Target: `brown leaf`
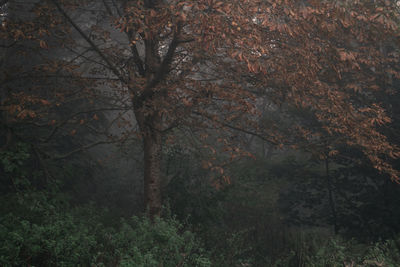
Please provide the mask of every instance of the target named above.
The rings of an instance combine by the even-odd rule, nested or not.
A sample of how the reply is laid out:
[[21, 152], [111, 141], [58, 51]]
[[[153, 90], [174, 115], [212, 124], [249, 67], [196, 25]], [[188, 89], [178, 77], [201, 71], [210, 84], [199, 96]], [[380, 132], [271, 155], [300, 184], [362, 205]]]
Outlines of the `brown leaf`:
[[49, 48], [47, 44], [44, 40], [40, 40], [39, 45], [40, 43], [40, 47], [44, 49], [48, 49]]

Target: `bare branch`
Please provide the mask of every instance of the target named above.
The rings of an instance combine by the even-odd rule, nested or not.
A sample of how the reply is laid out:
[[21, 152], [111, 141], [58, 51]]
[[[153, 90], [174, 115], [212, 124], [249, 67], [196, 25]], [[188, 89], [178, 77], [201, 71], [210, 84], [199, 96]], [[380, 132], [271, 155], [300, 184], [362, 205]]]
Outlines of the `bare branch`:
[[116, 2], [114, 1], [116, 0], [112, 0], [113, 5], [115, 8], [119, 17], [122, 17], [122, 15], [120, 10]]
[[0, 47], [3, 48], [10, 48], [16, 44], [17, 42], [18, 41], [14, 41], [10, 44], [9, 45], [5, 45], [1, 44]]
[[8, 3], [10, 1], [8, 0], [1, 0], [0, 2], [0, 6], [2, 6]]
[[153, 80], [147, 87], [151, 88], [155, 86], [167, 75], [169, 71], [169, 67], [173, 59], [175, 51], [179, 43], [179, 36], [182, 28], [182, 24], [178, 21], [177, 29], [174, 34], [174, 36], [170, 44], [167, 52], [159, 68], [156, 73], [156, 74]]
[[221, 125], [221, 126], [232, 129], [233, 130], [241, 132], [258, 137], [259, 138], [264, 141], [268, 142], [275, 145], [280, 145], [275, 140], [271, 140], [271, 139], [259, 133], [251, 131], [247, 129], [244, 129], [240, 127], [232, 125], [229, 124], [220, 120], [217, 120], [208, 116], [205, 114], [197, 112], [192, 112], [195, 114], [206, 118]]
[[58, 155], [51, 157], [50, 158], [54, 160], [58, 160], [65, 159], [77, 153], [79, 153], [97, 146], [100, 145], [108, 144], [112, 144], [120, 142], [119, 140], [114, 140], [112, 141], [100, 141], [89, 144], [76, 149], [71, 151], [67, 153], [62, 155]]
[[85, 40], [93, 49], [102, 59], [107, 65], [114, 75], [116, 75], [121, 81], [122, 82], [126, 83], [127, 82], [125, 78], [99, 48], [83, 31], [72, 19], [64, 10], [59, 4], [56, 0], [51, 0], [51, 2], [55, 5], [57, 9], [64, 17], [73, 27]]
[[127, 32], [128, 38], [131, 43], [131, 51], [133, 56], [133, 60], [136, 65], [138, 69], [138, 71], [141, 76], [145, 76], [145, 73], [144, 64], [139, 55], [136, 44], [133, 44], [133, 42], [135, 38], [135, 32], [131, 30]]
[[143, 93], [138, 97], [134, 99], [136, 108], [140, 108], [144, 101], [152, 97], [155, 93], [155, 91], [151, 89], [158, 85], [167, 74], [169, 73], [170, 69], [169, 69], [175, 53], [177, 47], [179, 43], [179, 36], [183, 25], [179, 22], [177, 26], [177, 30], [175, 31], [174, 36], [170, 44], [167, 52], [164, 58], [159, 67], [156, 71], [155, 77], [148, 83]]
[[106, 2], [105, 0], [101, 1], [103, 2], [103, 4], [105, 7], [108, 13], [112, 18], [113, 16], [113, 15], [112, 11], [109, 6]]
[[117, 111], [124, 110], [121, 108], [104, 108], [102, 109], [96, 109], [85, 111], [75, 112], [77, 113], [72, 114], [67, 118], [54, 127], [53, 129], [48, 136], [43, 139], [39, 140], [44, 143], [45, 143], [49, 141], [55, 135], [59, 129], [70, 121], [73, 117], [83, 114], [95, 112], [113, 111]]

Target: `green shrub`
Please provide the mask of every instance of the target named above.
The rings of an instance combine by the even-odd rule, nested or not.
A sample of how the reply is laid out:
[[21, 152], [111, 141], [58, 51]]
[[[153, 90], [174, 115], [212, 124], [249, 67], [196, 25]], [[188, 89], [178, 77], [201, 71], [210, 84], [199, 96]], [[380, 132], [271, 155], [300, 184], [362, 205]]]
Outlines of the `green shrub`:
[[113, 227], [106, 227], [102, 222], [106, 216], [106, 212], [101, 213], [91, 206], [62, 210], [48, 200], [39, 198], [41, 194], [36, 194], [39, 199], [30, 206], [25, 201], [16, 202], [16, 198], [2, 198], [14, 208], [0, 217], [0, 266], [139, 266], [166, 266], [211, 266], [210, 261], [196, 239], [193, 233], [184, 230], [182, 225], [173, 218], [157, 219], [153, 223], [147, 218], [132, 217], [128, 220], [122, 220]]
[[183, 230], [182, 226], [179, 222], [172, 218], [164, 219], [156, 219], [154, 223], [146, 218], [134, 217], [127, 221], [123, 221], [120, 229], [112, 238], [112, 244], [117, 250], [118, 256], [122, 259], [121, 266], [190, 266], [212, 266], [207, 257], [204, 256], [204, 252], [199, 246], [194, 236], [191, 232]]
[[[277, 261], [274, 266], [297, 266], [318, 267], [322, 266], [327, 267], [352, 266], [357, 267], [376, 267], [378, 266], [393, 267], [397, 266], [400, 261], [400, 238], [369, 244], [360, 243], [353, 239], [346, 240], [338, 236], [333, 236], [326, 239], [322, 239], [317, 235], [310, 234], [309, 238], [294, 248], [287, 256], [285, 261]], [[286, 261], [286, 265], [281, 263]]]
[[400, 235], [396, 239], [392, 239], [384, 241], [378, 242], [368, 248], [366, 255], [365, 255], [363, 263], [370, 264], [365, 266], [377, 266], [379, 263], [386, 267], [395, 267], [399, 266], [400, 260]]
[[97, 248], [97, 236], [100, 225], [91, 225], [77, 220], [70, 213], [64, 214], [55, 214], [44, 217], [40, 223], [36, 222], [11, 213], [1, 217], [0, 228], [0, 238], [2, 241], [0, 248], [0, 266], [24, 266], [28, 265], [35, 266], [89, 266], [91, 263], [91, 258]]

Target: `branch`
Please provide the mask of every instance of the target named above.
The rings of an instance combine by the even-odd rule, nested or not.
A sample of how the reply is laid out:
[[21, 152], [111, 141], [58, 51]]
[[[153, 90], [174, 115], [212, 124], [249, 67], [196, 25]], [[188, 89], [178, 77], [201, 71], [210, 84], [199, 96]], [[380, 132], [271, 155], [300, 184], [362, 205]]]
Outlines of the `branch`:
[[55, 180], [51, 174], [50, 173], [49, 169], [47, 165], [44, 161], [41, 155], [41, 154], [45, 154], [39, 150], [35, 145], [33, 145], [31, 146], [43, 170], [46, 178], [46, 182], [47, 184], [49, 179]]
[[113, 16], [113, 14], [110, 8], [106, 2], [105, 0], [102, 1], [104, 6], [105, 6], [106, 10], [112, 18]]
[[181, 120], [175, 120], [174, 122], [170, 124], [167, 128], [162, 129], [160, 132], [164, 134], [178, 127], [179, 125], [179, 121]]
[[[75, 54], [76, 54], [76, 56], [74, 60], [78, 59], [80, 57], [88, 61], [89, 62], [96, 63], [94, 64], [100, 65], [106, 68], [110, 68], [109, 67], [107, 64], [103, 64], [103, 63], [90, 58], [84, 55], [87, 51], [90, 51], [90, 48], [85, 51], [86, 52], [81, 53], [77, 51], [76, 51], [70, 47], [66, 45], [63, 46], [71, 52]], [[118, 80], [121, 80], [119, 77]]]
[[29, 78], [61, 78], [65, 79], [86, 80], [99, 80], [116, 81], [121, 81], [117, 78], [103, 77], [95, 77], [83, 76], [77, 77], [70, 75], [27, 75], [18, 77], [20, 78], [18, 79]]
[[132, 45], [132, 47], [131, 49], [133, 54], [133, 58], [135, 63], [138, 68], [138, 71], [141, 76], [144, 76], [145, 74], [145, 70], [143, 66], [143, 62], [140, 58], [136, 45]]
[[6, 135], [6, 137], [5, 144], [0, 147], [0, 152], [5, 151], [7, 149], [11, 142], [13, 137], [13, 133], [11, 128], [6, 125], [3, 125], [3, 127], [5, 127], [7, 132]]
[[273, 140], [272, 140], [261, 134], [245, 129], [235, 126], [229, 124], [219, 120], [216, 120], [205, 114], [193, 111], [194, 114], [205, 117], [210, 120], [215, 122], [225, 127], [241, 132], [257, 137], [264, 141], [268, 142], [274, 145], [278, 145], [280, 144]]
[[118, 70], [109, 60], [93, 41], [86, 35], [83, 31], [71, 18], [58, 3], [57, 0], [51, 0], [51, 2], [55, 5], [58, 10], [73, 27], [85, 40], [94, 50], [103, 60], [107, 65], [114, 75], [116, 75], [120, 80], [122, 82], [126, 83], [126, 79], [124, 77]]
[[43, 143], [49, 142], [51, 138], [56, 134], [59, 129], [70, 121], [70, 119], [78, 115], [95, 112], [114, 111], [118, 110], [122, 110], [124, 109], [110, 108], [104, 108], [102, 109], [97, 109], [85, 111], [75, 112], [77, 113], [72, 114], [66, 119], [59, 123], [59, 124], [55, 126], [48, 136], [43, 139], [39, 140]]
[[184, 43], [194, 42], [196, 40], [193, 38], [189, 38], [191, 39], [182, 39], [177, 41], [179, 44]]
[[141, 76], [145, 76], [145, 73], [144, 64], [139, 55], [136, 44], [133, 44], [132, 41], [134, 41], [134, 31], [130, 30], [129, 31], [128, 33], [127, 33], [129, 41], [131, 42], [131, 51], [133, 55], [133, 59], [138, 69], [138, 71]]
[[115, 8], [119, 17], [122, 17], [122, 15], [118, 6], [116, 2], [114, 1], [116, 0], [112, 0], [113, 5]]
[[51, 157], [50, 158], [54, 160], [58, 160], [65, 159], [77, 153], [82, 152], [89, 149], [99, 145], [110, 144], [116, 143], [121, 141], [99, 141], [90, 144], [71, 151], [65, 154]]
[[18, 41], [13, 41], [11, 44], [7, 45], [5, 45], [1, 44], [0, 47], [3, 48], [10, 48], [16, 44], [17, 42]]
[[181, 22], [178, 22], [177, 29], [172, 40], [167, 52], [159, 68], [156, 73], [156, 74], [153, 80], [149, 83], [148, 88], [152, 88], [158, 84], [167, 74], [169, 70], [168, 70], [171, 63], [172, 62], [175, 51], [180, 41], [178, 40], [182, 27], [182, 26]]
[[140, 108], [145, 100], [152, 97], [155, 93], [155, 91], [150, 89], [155, 87], [159, 83], [161, 82], [164, 77], [168, 74], [170, 65], [173, 59], [175, 51], [179, 43], [179, 36], [181, 31], [182, 25], [180, 21], [177, 26], [177, 30], [175, 31], [174, 36], [170, 44], [167, 52], [156, 73], [154, 78], [147, 85], [145, 89], [142, 94], [138, 97], [134, 99], [134, 105], [138, 108]]
[[0, 2], [0, 7], [2, 7], [3, 6], [9, 2], [9, 0], [3, 0], [1, 1]]

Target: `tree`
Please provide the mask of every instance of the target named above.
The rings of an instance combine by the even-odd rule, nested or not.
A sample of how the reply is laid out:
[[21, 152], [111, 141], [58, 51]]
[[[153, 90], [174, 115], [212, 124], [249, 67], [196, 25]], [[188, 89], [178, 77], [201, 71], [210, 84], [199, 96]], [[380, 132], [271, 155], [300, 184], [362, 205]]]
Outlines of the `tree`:
[[[136, 119], [137, 132], [143, 143], [145, 205], [151, 217], [160, 215], [161, 203], [161, 156], [164, 136], [173, 129], [187, 126], [193, 129], [219, 129], [223, 131], [241, 131], [277, 145], [284, 144], [297, 145], [276, 124], [265, 127], [258, 122], [257, 100], [264, 96], [277, 109], [286, 110], [291, 107], [306, 109], [315, 117], [323, 130], [330, 135], [339, 135], [341, 143], [359, 147], [368, 157], [375, 168], [391, 174], [395, 180], [398, 174], [384, 159], [399, 156], [397, 151], [375, 127], [391, 122], [382, 107], [374, 101], [372, 91], [391, 90], [391, 80], [399, 78], [399, 72], [389, 63], [398, 62], [398, 55], [393, 47], [398, 47], [398, 13], [393, 3], [386, 1], [299, 1], [279, 0], [275, 1], [253, 0], [216, 1], [212, 0], [188, 1], [181, 0], [91, 1], [48, 0], [35, 4], [36, 16], [40, 20], [7, 25], [8, 38], [19, 39], [26, 36], [25, 31], [43, 32], [45, 27], [49, 37], [38, 37], [39, 44], [43, 49], [60, 48], [54, 41], [61, 34], [65, 44], [87, 68], [74, 71], [74, 79], [85, 73], [102, 77], [102, 83], [107, 82], [108, 90], [115, 90], [122, 99], [127, 99]], [[320, 132], [311, 130], [300, 120], [289, 130], [310, 141], [321, 138]], [[220, 146], [233, 157], [242, 150], [230, 146], [230, 141], [222, 137]], [[56, 69], [71, 65], [58, 58]], [[386, 76], [386, 80], [378, 82], [377, 78]], [[223, 169], [213, 168], [223, 174]]]

